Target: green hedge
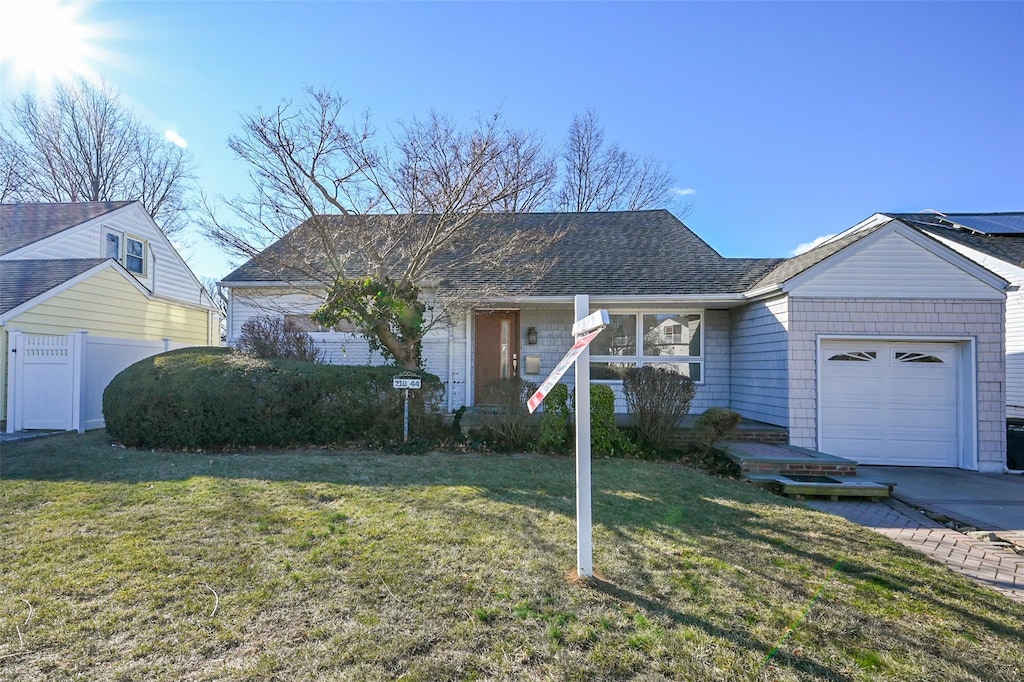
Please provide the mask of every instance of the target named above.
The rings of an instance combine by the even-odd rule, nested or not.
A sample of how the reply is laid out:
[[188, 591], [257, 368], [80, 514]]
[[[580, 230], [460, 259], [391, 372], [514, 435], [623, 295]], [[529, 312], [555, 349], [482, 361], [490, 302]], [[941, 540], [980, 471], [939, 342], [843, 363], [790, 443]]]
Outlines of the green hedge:
[[[397, 367], [331, 366], [293, 360], [259, 359], [224, 348], [188, 348], [157, 355], [132, 365], [116, 376], [104, 392], [103, 407], [108, 432], [120, 443], [134, 447], [185, 449], [219, 449], [248, 446], [326, 445], [344, 443], [384, 443], [402, 438], [402, 392], [392, 388], [392, 378], [403, 371]], [[410, 412], [412, 436], [435, 435], [439, 422], [437, 414], [443, 387], [437, 377], [422, 372], [423, 390], [411, 391]]]

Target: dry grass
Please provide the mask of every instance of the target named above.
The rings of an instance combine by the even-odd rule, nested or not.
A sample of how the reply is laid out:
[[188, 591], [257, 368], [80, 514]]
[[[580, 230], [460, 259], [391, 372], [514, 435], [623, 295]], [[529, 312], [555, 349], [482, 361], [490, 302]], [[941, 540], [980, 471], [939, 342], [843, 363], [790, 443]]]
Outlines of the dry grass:
[[218, 455], [139, 452], [112, 447], [101, 432], [5, 446], [0, 464], [0, 679], [182, 680], [352, 679], [454, 680], [458, 679], [929, 680], [1018, 680], [1024, 673], [1024, 608], [847, 523], [728, 480], [712, 478], [673, 464], [601, 460], [594, 463], [595, 564], [602, 579], [587, 584], [567, 578], [575, 561], [573, 464], [568, 458], [458, 455], [403, 456], [302, 450]]

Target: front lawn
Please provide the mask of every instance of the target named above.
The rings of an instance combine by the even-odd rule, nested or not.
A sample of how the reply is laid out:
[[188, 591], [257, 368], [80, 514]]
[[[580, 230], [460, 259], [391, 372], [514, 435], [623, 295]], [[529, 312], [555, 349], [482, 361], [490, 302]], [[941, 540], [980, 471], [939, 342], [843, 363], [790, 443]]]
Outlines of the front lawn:
[[0, 679], [176, 680], [575, 679], [809, 680], [1019, 680], [1024, 674], [1024, 608], [872, 533], [734, 481], [712, 478], [674, 464], [613, 460], [594, 461], [595, 567], [604, 579], [590, 586], [571, 580], [575, 564], [574, 471], [572, 459], [535, 456], [459, 455], [404, 456], [307, 450], [206, 454], [158, 453], [117, 448], [101, 431], [4, 446], [0, 468]]

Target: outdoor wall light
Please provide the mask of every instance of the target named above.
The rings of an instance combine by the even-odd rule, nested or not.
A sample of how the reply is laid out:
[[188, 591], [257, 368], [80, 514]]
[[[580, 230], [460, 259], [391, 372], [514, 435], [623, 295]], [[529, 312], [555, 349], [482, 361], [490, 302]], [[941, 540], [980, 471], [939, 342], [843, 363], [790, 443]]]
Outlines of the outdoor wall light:
[[529, 345], [537, 345], [537, 329], [534, 327], [528, 327], [527, 334], [527, 341]]

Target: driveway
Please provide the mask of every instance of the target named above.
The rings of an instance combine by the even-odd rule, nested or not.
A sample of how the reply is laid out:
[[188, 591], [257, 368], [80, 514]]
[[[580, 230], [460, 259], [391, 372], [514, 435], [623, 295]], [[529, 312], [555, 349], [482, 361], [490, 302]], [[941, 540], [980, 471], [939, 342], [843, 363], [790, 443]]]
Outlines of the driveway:
[[[959, 573], [1003, 594], [1012, 600], [1024, 604], [1024, 554], [1018, 554], [1008, 542], [1024, 548], [1024, 475], [984, 474], [952, 469], [872, 466], [858, 466], [859, 475], [870, 480], [896, 484], [893, 494], [894, 499], [881, 502], [812, 500], [806, 503], [816, 509], [843, 517], [915, 550]], [[994, 538], [985, 534], [964, 534], [937, 522], [908, 505], [912, 505], [994, 534]]]
[[1000, 535], [1012, 534], [1015, 542], [1024, 546], [1024, 475], [998, 474], [985, 474], [955, 469], [876, 466], [861, 466], [857, 468], [861, 476], [873, 481], [896, 483], [893, 496], [902, 501], [982, 530], [1001, 531]]

